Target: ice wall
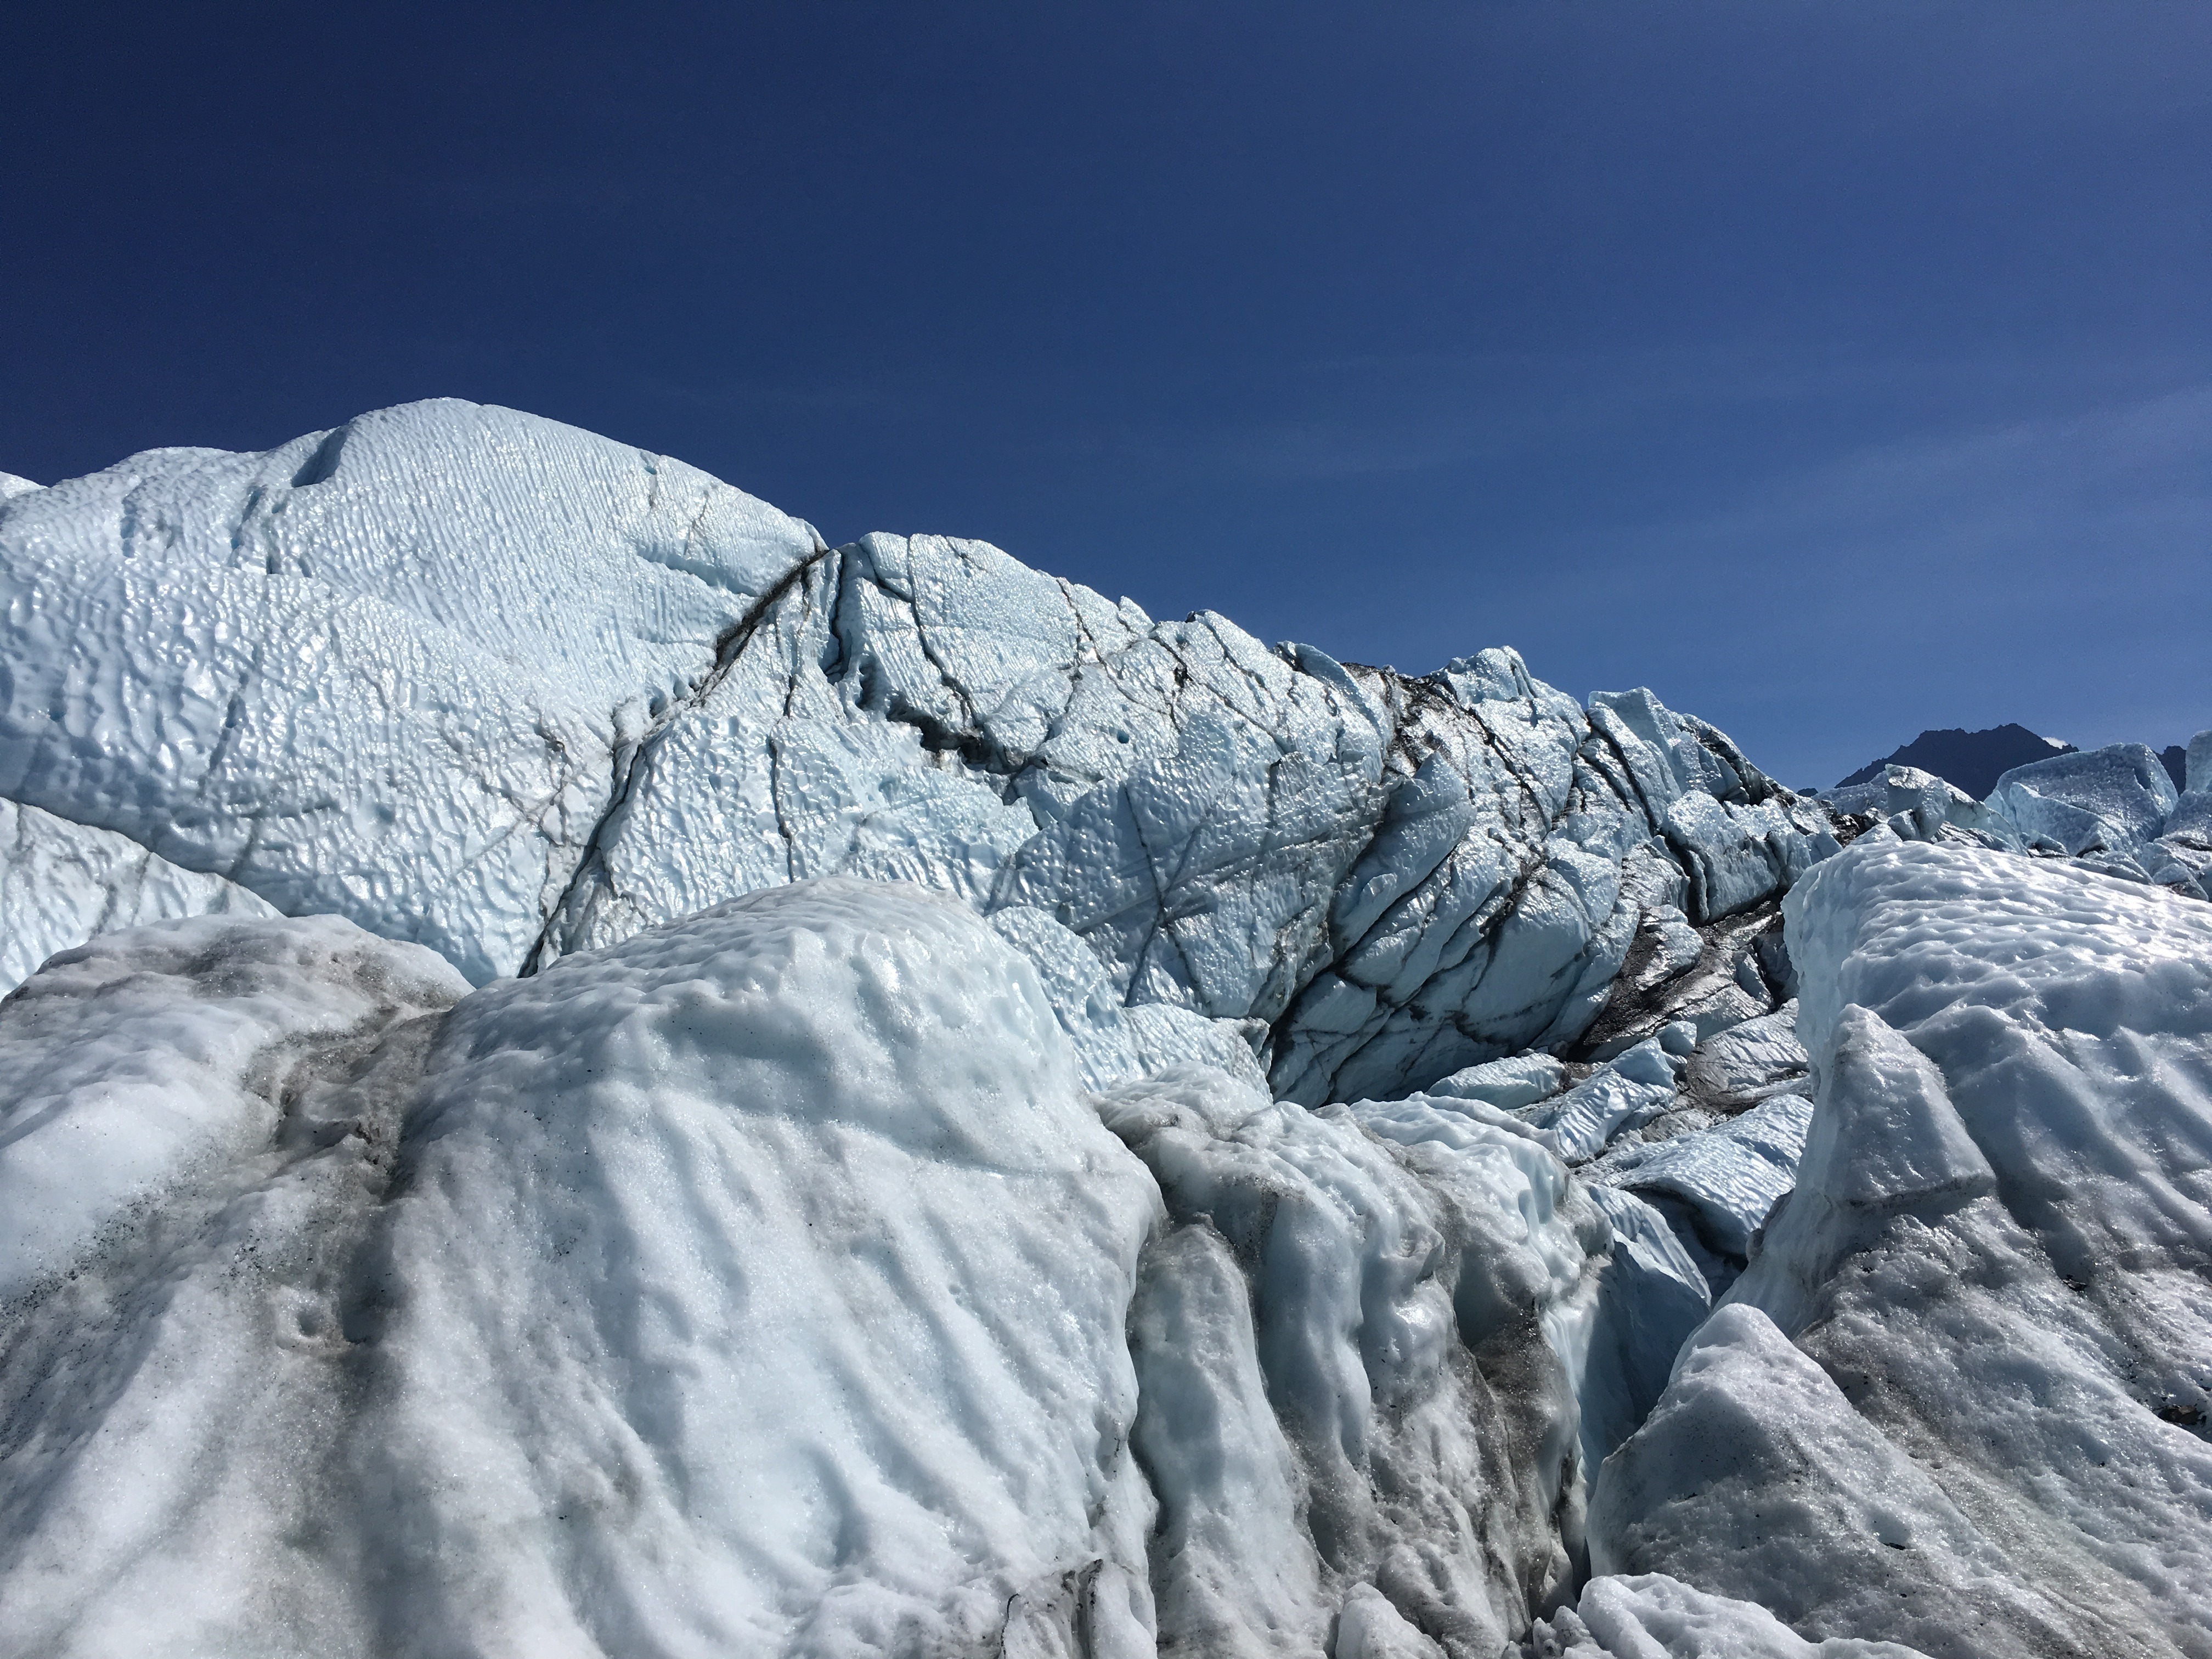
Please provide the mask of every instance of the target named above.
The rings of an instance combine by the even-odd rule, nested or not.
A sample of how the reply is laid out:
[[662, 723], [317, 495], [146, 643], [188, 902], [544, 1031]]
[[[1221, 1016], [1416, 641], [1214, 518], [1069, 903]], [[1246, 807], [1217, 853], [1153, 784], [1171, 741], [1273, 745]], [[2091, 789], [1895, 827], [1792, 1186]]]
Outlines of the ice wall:
[[[1054, 927], [1082, 942], [1120, 1003], [1225, 1023], [1285, 1097], [1306, 1103], [1401, 1093], [1475, 1061], [1583, 1038], [1612, 1000], [1624, 962], [1693, 963], [1716, 928], [1761, 922], [1777, 894], [1833, 843], [1824, 811], [1777, 789], [1719, 733], [1637, 691], [1579, 704], [1534, 680], [1510, 651], [1485, 650], [1419, 679], [1257, 641], [1212, 612], [1172, 623], [1030, 569], [984, 543], [879, 535], [830, 551], [805, 525], [678, 463], [514, 412], [447, 401], [386, 410], [261, 455], [163, 450], [0, 503], [0, 795], [126, 837], [185, 870], [223, 877], [290, 914], [337, 913], [386, 937], [425, 943], [481, 984], [772, 884], [836, 872], [920, 882], [988, 909], [1034, 912], [1019, 937], [1044, 962], [1066, 957]], [[1766, 984], [1715, 1023], [1771, 1007]]]

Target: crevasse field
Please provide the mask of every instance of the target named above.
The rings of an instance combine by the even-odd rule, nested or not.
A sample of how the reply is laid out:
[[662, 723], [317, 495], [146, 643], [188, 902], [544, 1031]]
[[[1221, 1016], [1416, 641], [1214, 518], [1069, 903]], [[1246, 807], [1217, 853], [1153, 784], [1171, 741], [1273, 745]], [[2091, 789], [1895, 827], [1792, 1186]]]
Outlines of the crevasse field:
[[1492, 647], [1417, 678], [1255, 641], [1213, 612], [1164, 623], [975, 542], [875, 534], [848, 547], [684, 464], [512, 411], [442, 401], [381, 411], [262, 455], [163, 449], [45, 489], [0, 475], [0, 1613], [2, 1656], [680, 1656], [1711, 1659], [2212, 1655], [2212, 737], [2191, 745], [2185, 793], [2137, 745], [2035, 762], [1978, 801], [1908, 768], [1820, 799], [1778, 788], [1720, 732], [1640, 690], [1572, 699]]

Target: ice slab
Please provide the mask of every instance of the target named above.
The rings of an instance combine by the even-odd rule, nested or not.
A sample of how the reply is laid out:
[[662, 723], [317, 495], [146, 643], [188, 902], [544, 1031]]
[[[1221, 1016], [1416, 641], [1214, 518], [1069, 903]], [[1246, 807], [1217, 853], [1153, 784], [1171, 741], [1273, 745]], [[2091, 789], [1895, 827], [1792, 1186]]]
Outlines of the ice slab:
[[1680, 1134], [1608, 1170], [1605, 1179], [1636, 1192], [1664, 1194], [1679, 1201], [1691, 1218], [1700, 1243], [1714, 1254], [1743, 1259], [1752, 1255], [1753, 1240], [1777, 1203], [1795, 1184], [1814, 1104], [1804, 1097], [1780, 1093], [1717, 1127]]
[[28, 977], [50, 957], [108, 931], [200, 914], [275, 916], [276, 909], [253, 894], [219, 877], [181, 869], [119, 835], [69, 822], [35, 808], [0, 799], [0, 996]]
[[2212, 1409], [2204, 1285], [2212, 1270], [2212, 915], [2201, 902], [2093, 872], [2075, 863], [1887, 841], [1855, 845], [1788, 900], [1791, 943], [1805, 975], [1799, 1030], [1814, 1059], [1820, 1096], [1800, 1180], [1729, 1298], [1765, 1310], [1847, 1392], [1853, 1409], [1920, 1466], [2007, 1555], [2011, 1574], [2047, 1604], [2051, 1651], [2197, 1653], [2212, 1645], [2203, 1609], [2212, 1604], [2212, 1457], [2202, 1433]]
[[1614, 1136], [1656, 1116], [1674, 1103], [1676, 1070], [1656, 1037], [1639, 1044], [1563, 1093], [1522, 1110], [1526, 1120], [1553, 1134], [1561, 1157], [1572, 1165], [1584, 1163], [1598, 1156]]
[[1591, 1566], [1597, 1574], [1668, 1573], [1704, 1590], [1759, 1604], [1808, 1638], [1863, 1636], [1906, 1643], [1936, 1656], [2075, 1650], [2065, 1618], [2021, 1578], [2014, 1565], [1921, 1467], [1856, 1413], [1833, 1381], [1753, 1308], [1724, 1305], [1689, 1342], [1653, 1415], [1603, 1467], [1592, 1498]]
[[2141, 744], [2121, 744], [2088, 751], [2054, 757], [2007, 771], [1999, 780], [1988, 801], [2028, 843], [2044, 842], [2076, 855], [2097, 848], [2123, 854], [2156, 836], [2178, 794], [2156, 753]]
[[1700, 1104], [1722, 1112], [1741, 1111], [1775, 1094], [1804, 1092], [1809, 1090], [1809, 1059], [1796, 1036], [1796, 1005], [1794, 1000], [1771, 1014], [1759, 1016], [1705, 1038], [1690, 1052], [1682, 1080], [1683, 1090]]
[[[1125, 1335], [1141, 1250], [1161, 1218], [1152, 1177], [1098, 1122], [1034, 969], [972, 914], [935, 896], [881, 883], [784, 887], [466, 997], [445, 1016], [386, 1025], [415, 1035], [406, 1054], [324, 1051], [299, 1096], [230, 1115], [223, 1154], [172, 1180], [166, 1204], [35, 1302], [12, 1304], [0, 1360], [0, 1431], [11, 1477], [0, 1498], [0, 1629], [21, 1652], [906, 1652], [920, 1647], [1060, 1652], [1087, 1629], [1098, 1652], [1150, 1652], [1149, 1496], [1128, 1444], [1139, 1398]], [[338, 922], [198, 920], [108, 938], [44, 972], [0, 1012], [21, 1051], [10, 1076], [53, 1075], [45, 1124], [9, 1154], [106, 1107], [123, 1062], [71, 1055], [118, 997], [143, 1002], [126, 1060], [174, 1119], [197, 1109], [211, 1046], [231, 1074], [274, 1021], [229, 1036], [272, 998], [222, 963], [160, 971], [163, 951], [199, 939], [407, 952]], [[344, 1013], [343, 996], [318, 995], [320, 1020]]]
[[1550, 1054], [1535, 1054], [1506, 1058], [1467, 1067], [1427, 1086], [1422, 1092], [1429, 1096], [1474, 1100], [1507, 1110], [1534, 1104], [1560, 1091], [1565, 1083], [1565, 1066]]

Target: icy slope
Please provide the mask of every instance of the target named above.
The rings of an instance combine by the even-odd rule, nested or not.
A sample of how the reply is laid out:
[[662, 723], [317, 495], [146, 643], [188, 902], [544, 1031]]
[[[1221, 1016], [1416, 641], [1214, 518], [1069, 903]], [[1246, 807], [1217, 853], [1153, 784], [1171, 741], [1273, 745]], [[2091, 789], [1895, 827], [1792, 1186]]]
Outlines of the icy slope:
[[0, 799], [0, 995], [12, 989], [52, 955], [112, 930], [171, 918], [202, 915], [276, 915], [276, 909], [257, 896], [221, 878], [179, 868], [123, 836], [68, 822], [40, 810]]
[[226, 875], [291, 914], [336, 911], [386, 936], [426, 942], [479, 981], [520, 963], [613, 797], [623, 758], [658, 713], [711, 676], [723, 640], [819, 545], [809, 527], [679, 463], [512, 411], [446, 401], [388, 410], [255, 456], [196, 449], [150, 451], [97, 474], [12, 496], [0, 514], [0, 795], [127, 836], [184, 868]]
[[[22, 1182], [70, 1168], [79, 1210], [48, 1224], [15, 1279], [0, 1373], [7, 1479], [0, 1510], [0, 1652], [876, 1652], [980, 1643], [1009, 1616], [1142, 1632], [1151, 1621], [1142, 1553], [1152, 1502], [1127, 1449], [1137, 1394], [1122, 1328], [1158, 1191], [1087, 1106], [1035, 975], [969, 914], [911, 890], [844, 885], [769, 893], [410, 1022], [465, 988], [428, 953], [375, 941], [344, 923], [201, 921], [114, 937], [41, 975], [0, 1011], [12, 1074], [51, 1073], [11, 1108], [0, 1167], [14, 1218], [29, 1215]], [[108, 1127], [125, 1109], [177, 1127], [155, 1144]]]
[[1606, 1467], [1592, 1504], [1592, 1560], [1602, 1571], [1666, 1571], [1707, 1589], [1762, 1601], [1804, 1632], [1893, 1638], [1936, 1654], [2212, 1654], [2212, 907], [2066, 862], [1869, 838], [1817, 870], [1786, 902], [1804, 998], [1798, 1028], [1815, 1060], [1819, 1097], [1796, 1189], [1766, 1225], [1763, 1249], [1684, 1355], [1655, 1415]]
[[112, 934], [60, 957], [0, 1006], [0, 1654], [1064, 1655], [1413, 1653], [1491, 1659], [1577, 1587], [1589, 1471], [1647, 1409], [1705, 1297], [1663, 1224], [1626, 1194], [1587, 1194], [1531, 1127], [1481, 1102], [1413, 1099], [1305, 1111], [1221, 1069], [1170, 1066], [1099, 1097], [1080, 1091], [1079, 1048], [1028, 959], [963, 904], [912, 887], [836, 878], [776, 887], [477, 991], [422, 947], [380, 940], [340, 919], [192, 918]]
[[[185, 869], [221, 874], [293, 915], [328, 911], [441, 951], [474, 981], [537, 968], [754, 890], [826, 873], [915, 880], [991, 910], [1033, 912], [1017, 940], [1048, 967], [1078, 938], [1121, 1003], [1229, 1023], [1286, 1099], [1396, 1095], [1481, 1060], [1583, 1038], [1634, 957], [1643, 991], [1695, 969], [1712, 979], [1701, 1031], [1767, 1011], [1773, 988], [1743, 955], [1783, 888], [1833, 846], [1824, 811], [1777, 789], [1719, 733], [1639, 692], [1598, 696], [1589, 710], [1534, 679], [1510, 651], [1486, 650], [1417, 680], [1254, 640], [1212, 613], [1164, 623], [973, 542], [878, 535], [830, 552], [805, 525], [678, 463], [514, 412], [445, 401], [382, 411], [259, 456], [160, 450], [0, 505], [0, 795], [129, 837]], [[1201, 1041], [1170, 1018], [1137, 1034], [1174, 1050]]]

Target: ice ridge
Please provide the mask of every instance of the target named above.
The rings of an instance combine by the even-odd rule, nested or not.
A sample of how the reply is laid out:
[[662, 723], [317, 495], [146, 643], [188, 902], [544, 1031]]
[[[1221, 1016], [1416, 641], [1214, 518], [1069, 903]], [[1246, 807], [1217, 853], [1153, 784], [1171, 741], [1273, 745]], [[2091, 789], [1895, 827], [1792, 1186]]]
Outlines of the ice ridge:
[[806, 525], [683, 465], [515, 412], [447, 401], [384, 410], [258, 456], [161, 450], [50, 488], [0, 487], [0, 1658], [143, 1653], [1616, 1659], [2212, 1654], [2212, 1247], [2211, 732], [2190, 745], [2180, 781], [2137, 746], [2038, 758], [1977, 799], [1903, 764], [1819, 801], [1778, 788], [1721, 732], [1641, 690], [1568, 698], [1497, 647], [1415, 677], [1255, 641], [1211, 611], [1166, 623], [971, 540], [878, 534], [830, 549]]

